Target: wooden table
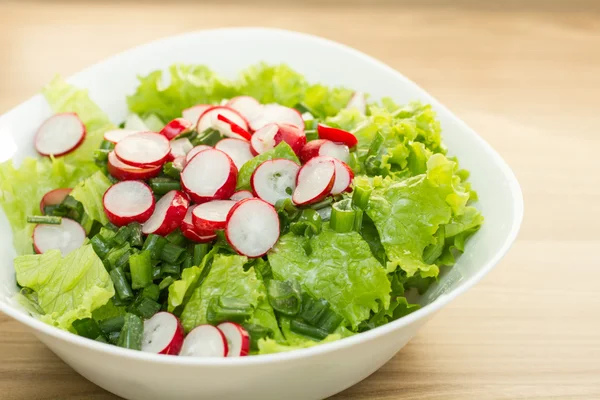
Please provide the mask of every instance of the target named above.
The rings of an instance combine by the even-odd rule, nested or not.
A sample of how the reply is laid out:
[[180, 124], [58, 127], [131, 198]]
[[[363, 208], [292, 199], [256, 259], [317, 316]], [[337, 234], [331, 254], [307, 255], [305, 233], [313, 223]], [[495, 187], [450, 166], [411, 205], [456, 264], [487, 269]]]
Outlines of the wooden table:
[[[367, 6], [359, 0], [306, 2], [262, 1], [250, 6], [240, 2], [118, 2], [0, 2], [0, 112], [7, 110], [33, 94], [57, 72], [67, 76], [114, 53], [157, 38], [191, 30], [224, 26], [265, 25], [309, 32], [348, 44], [380, 59], [406, 74], [441, 100], [491, 143], [514, 169], [523, 187], [526, 207], [525, 218], [519, 239], [502, 263], [476, 287], [444, 309], [395, 358], [371, 377], [336, 397], [340, 399], [599, 399], [600, 395], [600, 265], [600, 155], [600, 15], [594, 2], [494, 2], [487, 9], [470, 1], [455, 2], [431, 1], [415, 6], [401, 6], [390, 0]], [[73, 372], [19, 324], [0, 315], [0, 399], [113, 399], [110, 395]]]

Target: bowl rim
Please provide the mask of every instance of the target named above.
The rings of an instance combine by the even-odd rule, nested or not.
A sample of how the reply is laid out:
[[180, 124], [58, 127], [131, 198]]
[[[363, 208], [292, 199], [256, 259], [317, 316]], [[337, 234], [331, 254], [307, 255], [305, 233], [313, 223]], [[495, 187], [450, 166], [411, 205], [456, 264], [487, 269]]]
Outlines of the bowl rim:
[[[0, 302], [0, 311], [35, 330], [57, 339], [98, 352], [130, 359], [168, 365], [225, 367], [236, 366], [249, 366], [258, 364], [284, 362], [329, 353], [356, 345], [384, 335], [432, 315], [478, 282], [495, 267], [508, 251], [514, 242], [519, 232], [523, 218], [524, 208], [522, 190], [513, 171], [496, 151], [490, 145], [462, 120], [421, 87], [393, 68], [371, 56], [341, 43], [314, 35], [285, 29], [257, 27], [236, 27], [194, 31], [166, 37], [130, 48], [93, 64], [67, 79], [72, 80], [101, 64], [111, 61], [131, 51], [152, 47], [161, 43], [204, 34], [233, 33], [262, 33], [312, 41], [337, 48], [365, 61], [378, 68], [390, 72], [397, 78], [415, 86], [430, 97], [429, 103], [436, 109], [446, 111], [454, 117], [460, 129], [470, 131], [475, 141], [482, 146], [492, 159], [494, 165], [500, 169], [509, 183], [508, 188], [512, 194], [514, 214], [511, 231], [499, 248], [487, 262], [470, 278], [466, 280], [457, 288], [436, 298], [433, 302], [406, 316], [371, 330], [335, 341], [293, 351], [247, 357], [217, 358], [175, 357], [122, 348], [88, 339], [46, 324], [4, 302]], [[29, 102], [30, 98], [6, 113]]]

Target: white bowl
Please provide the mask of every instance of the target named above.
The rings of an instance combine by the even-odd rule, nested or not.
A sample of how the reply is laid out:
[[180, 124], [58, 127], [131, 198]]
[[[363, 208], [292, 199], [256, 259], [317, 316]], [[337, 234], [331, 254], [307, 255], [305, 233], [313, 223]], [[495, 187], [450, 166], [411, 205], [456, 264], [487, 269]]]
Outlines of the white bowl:
[[[117, 122], [123, 120], [127, 112], [125, 98], [137, 85], [136, 75], [167, 67], [174, 62], [204, 63], [224, 75], [233, 77], [239, 70], [262, 61], [270, 63], [286, 63], [306, 76], [309, 81], [345, 86], [370, 93], [374, 99], [389, 96], [401, 103], [416, 99], [432, 104], [441, 122], [444, 140], [453, 155], [458, 155], [461, 165], [472, 171], [471, 180], [480, 197], [480, 207], [486, 219], [482, 229], [469, 241], [466, 252], [452, 269], [422, 298], [423, 308], [401, 319], [373, 330], [335, 342], [288, 353], [232, 359], [209, 359], [162, 356], [123, 349], [93, 341], [56, 329], [32, 318], [9, 300], [16, 290], [12, 260], [15, 254], [10, 242], [10, 227], [4, 215], [0, 212], [0, 231], [4, 239], [0, 248], [0, 310], [30, 327], [35, 335], [63, 360], [86, 378], [109, 391], [128, 399], [214, 399], [282, 399], [320, 399], [337, 393], [370, 375], [396, 354], [436, 312], [477, 282], [499, 262], [516, 238], [522, 220], [523, 202], [519, 185], [511, 169], [489, 145], [462, 121], [415, 84], [395, 70], [368, 56], [345, 46], [309, 35], [274, 29], [239, 28], [196, 32], [161, 40], [129, 50], [76, 74], [69, 81], [90, 91], [91, 97]], [[40, 94], [0, 117], [0, 159], [12, 158], [18, 162], [28, 155], [34, 155], [32, 140], [35, 128], [52, 113]]]

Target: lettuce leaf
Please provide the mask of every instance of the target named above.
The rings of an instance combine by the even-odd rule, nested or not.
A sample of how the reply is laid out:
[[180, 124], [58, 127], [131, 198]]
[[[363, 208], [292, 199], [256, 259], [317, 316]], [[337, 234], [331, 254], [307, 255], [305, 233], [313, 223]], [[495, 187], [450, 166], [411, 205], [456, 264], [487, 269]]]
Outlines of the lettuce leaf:
[[279, 325], [273, 309], [268, 300], [264, 283], [260, 289], [260, 295], [261, 297], [257, 305], [251, 318], [246, 322], [254, 324], [260, 325], [273, 331], [273, 339], [278, 342], [282, 343], [286, 341], [279, 327]]
[[[329, 302], [334, 311], [341, 315], [354, 327], [367, 318], [371, 310], [377, 311], [382, 303], [386, 309], [390, 301], [390, 284], [380, 263], [372, 256], [368, 245], [357, 232], [339, 233], [325, 227], [320, 234], [308, 239], [290, 233], [283, 236], [268, 255], [274, 277], [281, 280], [297, 280], [314, 298], [323, 298]], [[309, 256], [305, 250], [307, 245], [312, 249]]]
[[17, 281], [21, 286], [30, 288], [37, 292], [39, 305], [45, 314], [39, 318], [45, 322], [65, 330], [70, 330], [72, 322], [78, 319], [91, 317], [93, 311], [106, 304], [115, 293], [113, 284], [102, 262], [95, 253], [91, 245], [85, 245], [62, 258], [59, 250], [53, 250], [40, 255], [25, 255], [17, 257], [14, 261]]
[[319, 342], [310, 339], [298, 340], [292, 345], [284, 344], [280, 343], [273, 339], [268, 338], [259, 340], [258, 344], [259, 348], [259, 354], [270, 354], [290, 351], [302, 349], [312, 347], [320, 344], [332, 342], [341, 339], [342, 335], [335, 333], [326, 337], [326, 338]]
[[245, 163], [239, 171], [236, 190], [251, 190], [250, 181], [252, 175], [255, 170], [262, 162], [273, 159], [282, 158], [290, 160], [299, 163], [298, 157], [286, 142], [282, 142], [275, 147], [275, 148], [257, 156]]
[[106, 225], [109, 221], [104, 211], [103, 200], [104, 194], [112, 184], [111, 182], [102, 172], [98, 171], [88, 178], [82, 181], [74, 187], [70, 195], [75, 199], [82, 203], [84, 209], [88, 217], [101, 223], [102, 225]]

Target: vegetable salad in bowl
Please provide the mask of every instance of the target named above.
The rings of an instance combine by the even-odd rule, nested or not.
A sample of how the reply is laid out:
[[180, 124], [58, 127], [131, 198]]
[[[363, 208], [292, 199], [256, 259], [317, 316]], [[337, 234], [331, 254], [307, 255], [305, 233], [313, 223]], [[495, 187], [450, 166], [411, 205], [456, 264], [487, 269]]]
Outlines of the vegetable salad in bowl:
[[222, 78], [204, 66], [173, 65], [166, 85], [161, 70], [140, 78], [139, 88], [126, 99], [131, 113], [119, 127], [82, 91], [57, 78], [42, 92], [55, 113], [38, 128], [33, 145], [41, 157], [25, 159], [18, 168], [10, 161], [0, 165], [0, 202], [12, 226], [17, 257], [13, 262], [20, 291], [16, 299], [31, 315], [51, 325], [100, 342], [158, 354], [203, 357], [235, 357], [288, 351], [342, 339], [401, 318], [419, 308], [418, 298], [465, 249], [466, 240], [478, 230], [484, 219], [471, 203], [478, 200], [457, 160], [448, 156], [432, 107], [416, 102], [401, 106], [388, 99], [370, 103], [368, 95], [348, 89], [312, 84], [286, 66], [258, 65], [245, 70], [233, 82]]

